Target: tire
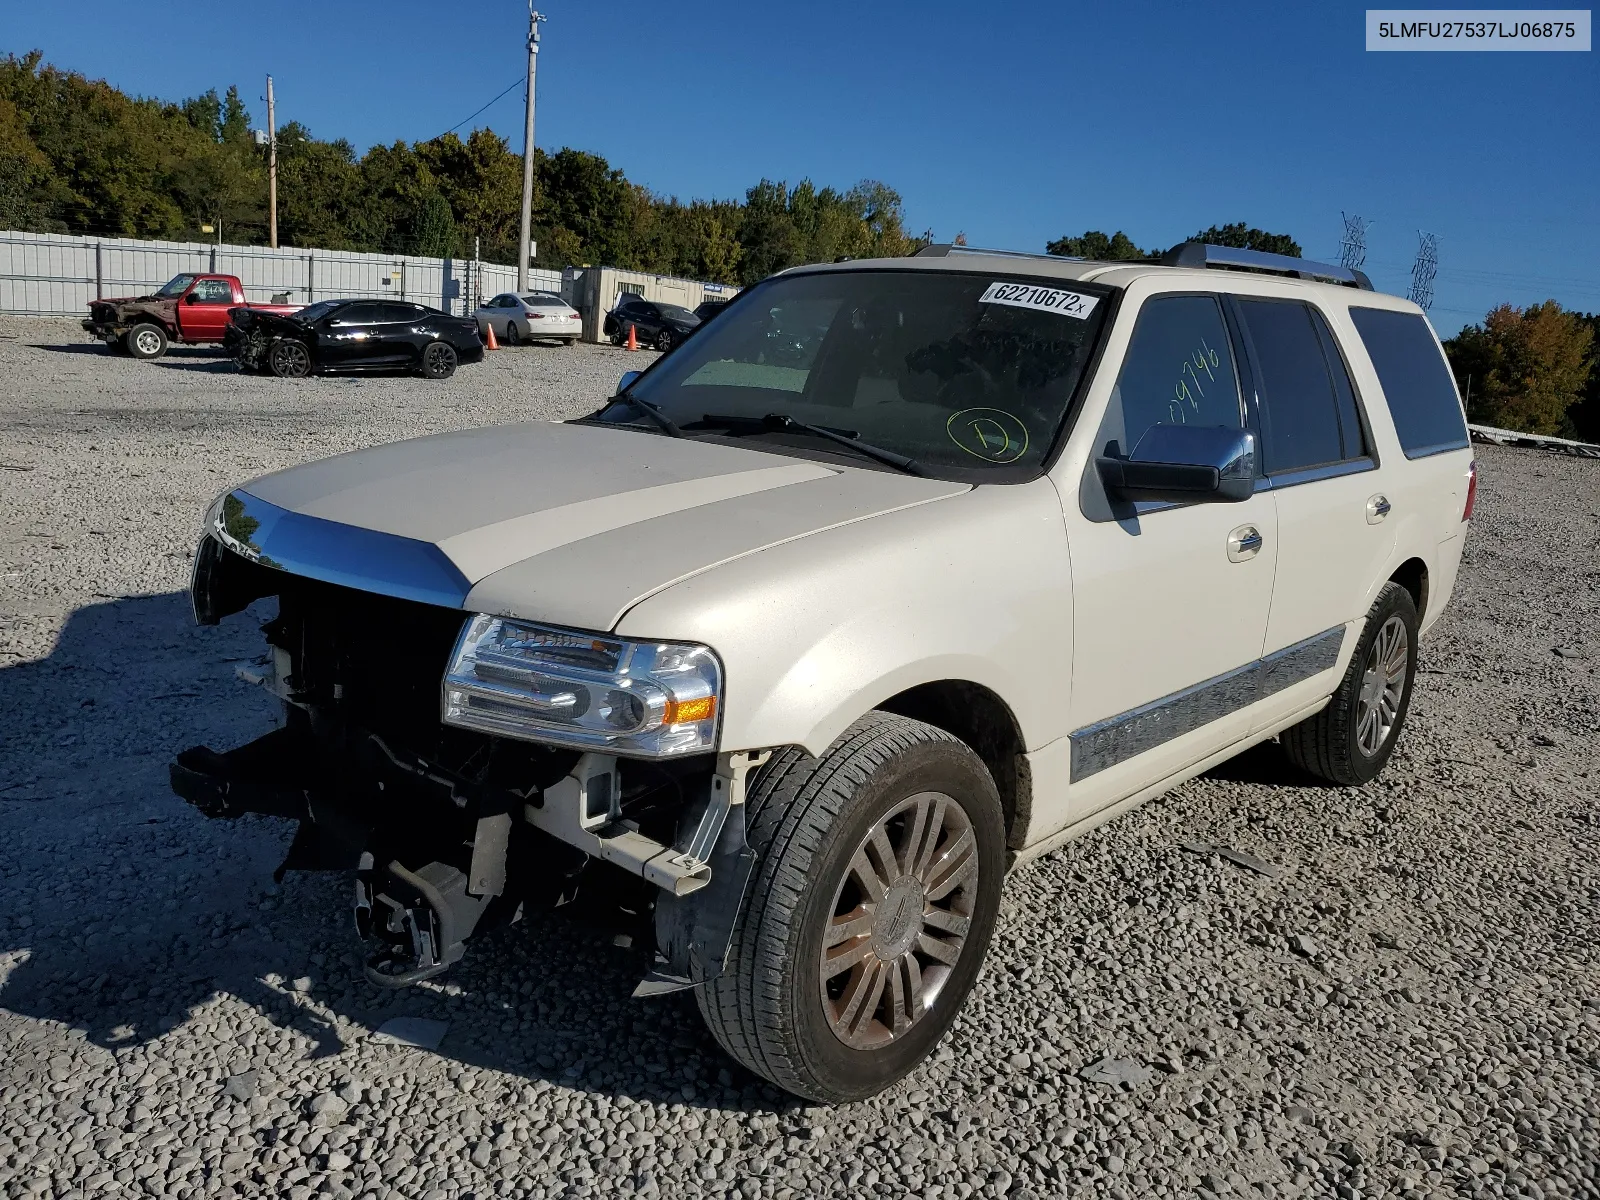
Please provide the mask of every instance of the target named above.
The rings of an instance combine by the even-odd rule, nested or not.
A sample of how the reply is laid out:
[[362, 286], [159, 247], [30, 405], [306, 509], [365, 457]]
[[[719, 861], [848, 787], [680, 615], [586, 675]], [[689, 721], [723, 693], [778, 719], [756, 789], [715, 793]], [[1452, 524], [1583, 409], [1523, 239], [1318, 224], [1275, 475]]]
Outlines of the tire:
[[508, 320], [504, 341], [504, 345], [508, 347], [518, 346], [522, 340], [520, 331], [515, 320]]
[[568, 347], [574, 346], [577, 343], [578, 339], [574, 337], [571, 337], [564, 339], [564, 345]]
[[670, 351], [676, 343], [675, 337], [670, 329], [664, 328], [657, 333], [654, 344], [655, 349], [662, 353]]
[[1360, 786], [1374, 779], [1382, 770], [1393, 751], [1409, 711], [1417, 662], [1418, 618], [1412, 595], [1395, 582], [1384, 585], [1368, 614], [1360, 640], [1337, 690], [1323, 710], [1280, 734], [1280, 743], [1289, 760], [1304, 770], [1340, 786]]
[[[996, 921], [1005, 866], [1003, 814], [997, 789], [982, 760], [966, 745], [941, 729], [898, 715], [874, 712], [858, 720], [820, 760], [793, 748], [781, 751], [760, 775], [748, 801], [748, 838], [759, 864], [736, 922], [726, 973], [696, 990], [703, 1019], [724, 1050], [755, 1073], [801, 1097], [827, 1103], [857, 1100], [884, 1090], [919, 1064], [948, 1030], [976, 979]], [[894, 1021], [891, 1000], [906, 996], [916, 980], [937, 1004], [915, 1006]], [[929, 829], [938, 813], [938, 844], [914, 855], [919, 809]], [[865, 844], [873, 834], [888, 839], [895, 865], [885, 871], [883, 855]], [[886, 892], [873, 904], [858, 860]], [[823, 955], [839, 956], [855, 964], [824, 975]], [[945, 904], [937, 924], [918, 919]], [[931, 896], [955, 874], [956, 890]], [[860, 992], [869, 998], [854, 1010], [849, 999]], [[823, 945], [829, 925], [835, 929], [832, 948]], [[925, 943], [939, 947], [938, 957], [924, 953]], [[916, 879], [934, 881], [926, 893]]]
[[159, 325], [147, 322], [134, 326], [124, 336], [124, 347], [131, 356], [143, 360], [157, 360], [166, 353], [169, 345], [169, 339], [164, 329]]
[[310, 352], [304, 343], [292, 338], [283, 338], [273, 343], [267, 355], [267, 365], [272, 374], [280, 378], [302, 378], [311, 374], [312, 364]]
[[422, 351], [420, 373], [426, 378], [438, 380], [448, 379], [455, 372], [458, 362], [458, 356], [454, 348], [447, 342], [436, 341], [428, 344]]

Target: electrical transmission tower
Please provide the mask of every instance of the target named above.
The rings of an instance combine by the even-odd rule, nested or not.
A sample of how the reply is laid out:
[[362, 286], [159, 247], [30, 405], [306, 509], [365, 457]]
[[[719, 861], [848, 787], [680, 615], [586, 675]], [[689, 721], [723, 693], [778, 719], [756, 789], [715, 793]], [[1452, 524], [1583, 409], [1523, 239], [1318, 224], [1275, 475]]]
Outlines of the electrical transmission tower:
[[1419, 230], [1419, 248], [1412, 270], [1412, 283], [1408, 298], [1426, 311], [1430, 308], [1433, 297], [1433, 285], [1437, 272], [1437, 236]]
[[1370, 223], [1358, 216], [1341, 213], [1344, 226], [1344, 235], [1341, 245], [1340, 264], [1346, 268], [1357, 269], [1363, 267], [1366, 253], [1366, 232]]

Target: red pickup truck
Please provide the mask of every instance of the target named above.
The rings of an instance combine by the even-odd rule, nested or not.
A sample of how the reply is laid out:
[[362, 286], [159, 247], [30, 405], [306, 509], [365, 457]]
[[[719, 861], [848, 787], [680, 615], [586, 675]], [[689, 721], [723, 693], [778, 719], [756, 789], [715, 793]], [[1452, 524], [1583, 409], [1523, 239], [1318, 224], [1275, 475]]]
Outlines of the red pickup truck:
[[82, 323], [85, 330], [115, 350], [120, 349], [139, 359], [155, 359], [164, 355], [170, 343], [223, 343], [231, 310], [242, 307], [285, 315], [299, 310], [300, 305], [247, 303], [239, 279], [228, 274], [179, 274], [151, 296], [96, 300], [90, 304], [90, 318]]

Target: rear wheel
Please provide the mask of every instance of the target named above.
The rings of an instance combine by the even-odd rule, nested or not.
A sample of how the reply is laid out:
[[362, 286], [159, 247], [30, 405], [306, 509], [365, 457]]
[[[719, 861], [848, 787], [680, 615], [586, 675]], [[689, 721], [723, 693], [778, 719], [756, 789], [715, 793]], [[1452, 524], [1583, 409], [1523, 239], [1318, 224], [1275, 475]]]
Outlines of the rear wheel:
[[1380, 773], [1393, 751], [1409, 710], [1417, 661], [1418, 617], [1411, 594], [1395, 582], [1384, 585], [1368, 614], [1361, 637], [1338, 689], [1323, 710], [1280, 735], [1280, 743], [1287, 757], [1298, 766], [1333, 783], [1349, 786], [1365, 784]]
[[799, 1096], [831, 1103], [872, 1096], [914, 1069], [946, 1033], [976, 979], [998, 912], [1004, 863], [1004, 827], [998, 791], [981, 759], [964, 743], [934, 726], [876, 711], [857, 721], [820, 760], [794, 748], [777, 755], [751, 790], [749, 837], [760, 864], [736, 923], [727, 972], [698, 989], [702, 1016], [724, 1049], [750, 1069]]
[[309, 375], [312, 365], [309, 350], [302, 342], [292, 339], [281, 339], [273, 344], [268, 355], [268, 366], [273, 374], [281, 378], [300, 378]]
[[421, 364], [421, 374], [426, 378], [442, 380], [450, 377], [456, 370], [458, 357], [453, 347], [445, 342], [432, 342], [424, 348]]
[[124, 337], [124, 345], [128, 353], [137, 359], [152, 360], [162, 357], [166, 353], [169, 343], [168, 336], [162, 327], [153, 323], [142, 323], [131, 328]]

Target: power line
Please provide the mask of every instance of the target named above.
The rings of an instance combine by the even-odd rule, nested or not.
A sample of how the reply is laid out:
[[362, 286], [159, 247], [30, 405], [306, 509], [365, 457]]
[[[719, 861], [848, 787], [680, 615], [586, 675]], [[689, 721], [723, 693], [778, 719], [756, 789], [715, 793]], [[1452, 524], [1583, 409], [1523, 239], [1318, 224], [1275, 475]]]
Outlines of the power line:
[[469, 122], [503, 98], [515, 88], [525, 82], [524, 76], [519, 76], [500, 93], [469, 116], [431, 140], [436, 140], [454, 132]]
[[1408, 299], [1426, 311], [1431, 306], [1433, 298], [1433, 286], [1438, 267], [1436, 235], [1418, 230], [1419, 248], [1412, 270], [1412, 283]]

